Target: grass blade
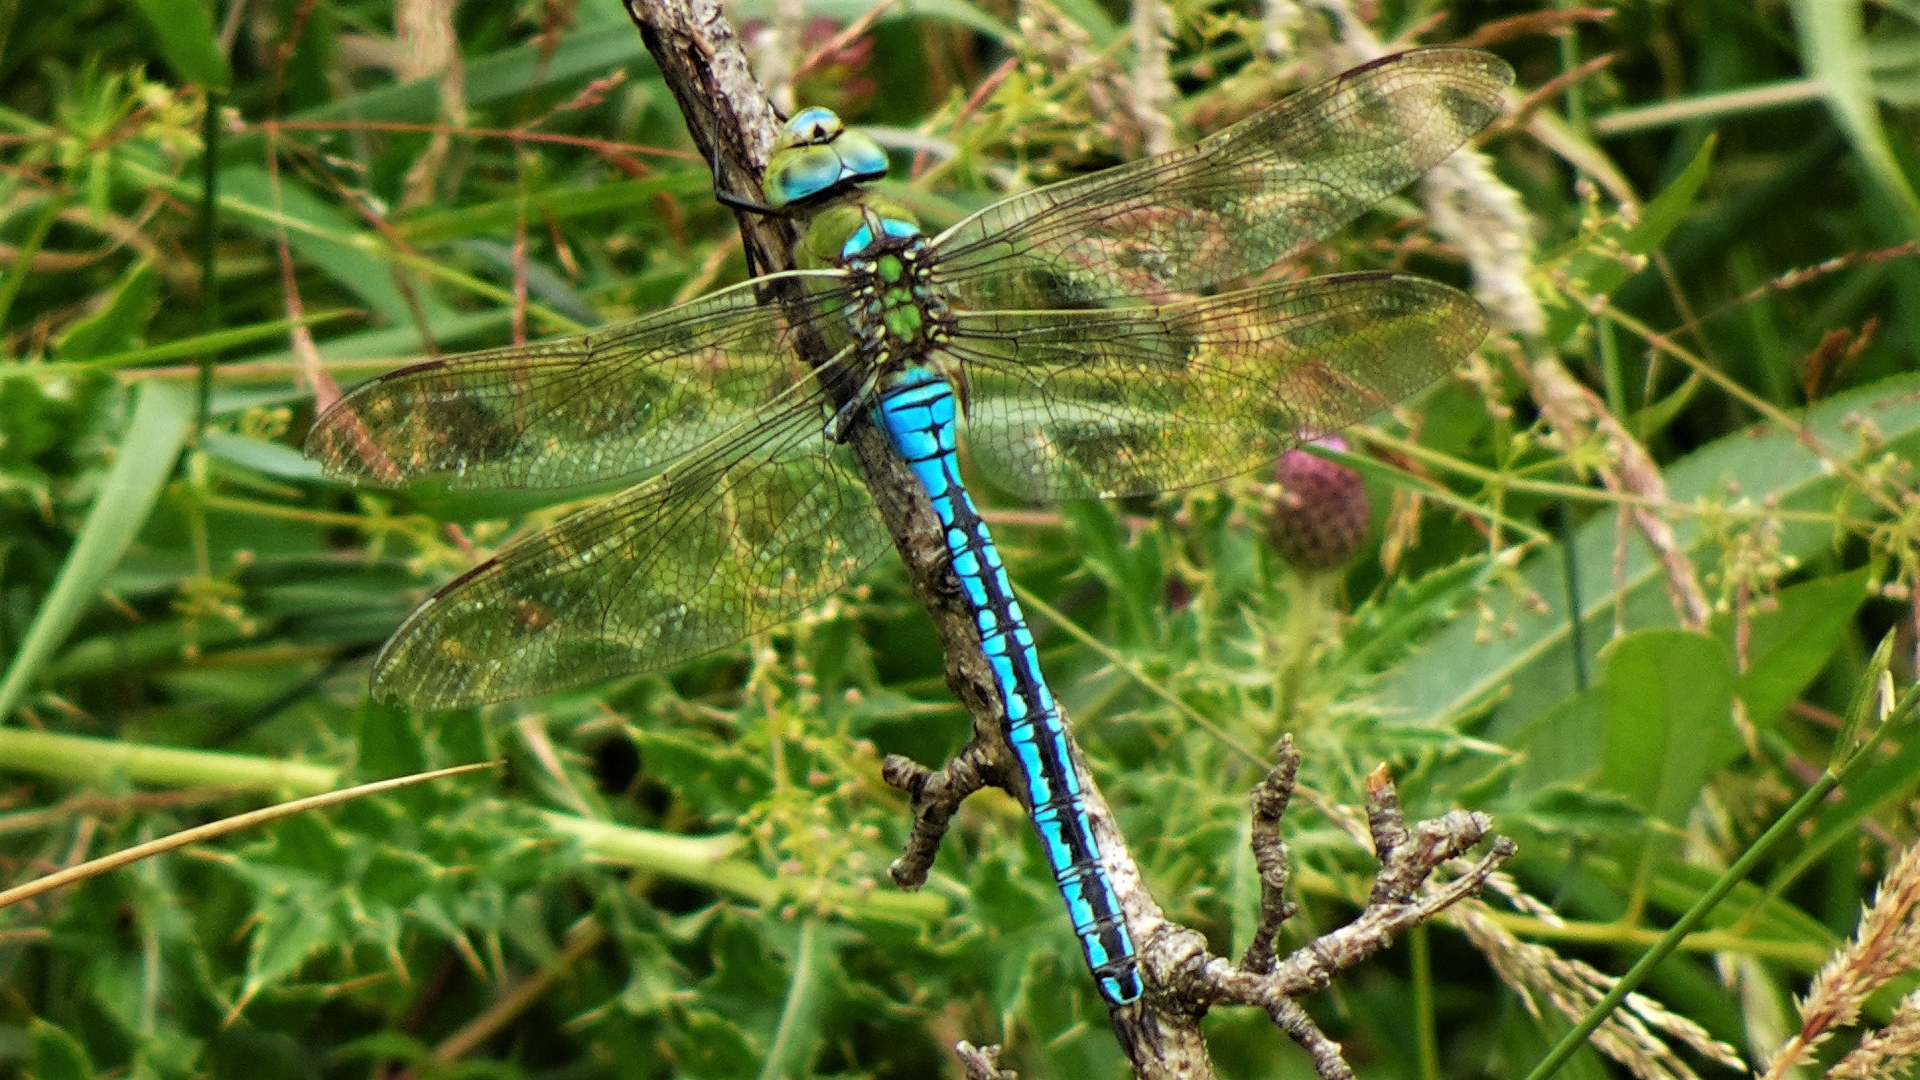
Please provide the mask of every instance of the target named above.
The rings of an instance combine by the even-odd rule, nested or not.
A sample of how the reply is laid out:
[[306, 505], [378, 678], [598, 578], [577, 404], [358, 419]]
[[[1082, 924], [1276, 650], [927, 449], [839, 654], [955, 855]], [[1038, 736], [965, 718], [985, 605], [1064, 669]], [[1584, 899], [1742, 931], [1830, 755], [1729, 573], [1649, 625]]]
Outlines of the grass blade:
[[194, 396], [185, 388], [149, 381], [136, 388], [134, 413], [115, 462], [99, 492], [74, 545], [0, 684], [0, 720], [10, 714], [21, 694], [62, 641], [92, 598], [100, 581], [109, 573], [143, 525], [171, 472], [194, 418]]

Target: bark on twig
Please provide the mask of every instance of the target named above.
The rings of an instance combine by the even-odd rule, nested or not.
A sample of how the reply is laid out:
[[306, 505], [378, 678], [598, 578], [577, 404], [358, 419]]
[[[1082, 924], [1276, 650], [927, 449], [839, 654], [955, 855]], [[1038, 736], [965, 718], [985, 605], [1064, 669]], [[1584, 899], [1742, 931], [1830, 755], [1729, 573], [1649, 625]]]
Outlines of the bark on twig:
[[1297, 909], [1285, 896], [1290, 870], [1279, 823], [1290, 803], [1301, 758], [1290, 735], [1283, 738], [1277, 754], [1279, 761], [1254, 789], [1250, 797], [1252, 847], [1261, 883], [1260, 913], [1254, 936], [1240, 962], [1247, 971], [1264, 974], [1272, 972], [1276, 959], [1277, 936], [1282, 923], [1293, 916]]

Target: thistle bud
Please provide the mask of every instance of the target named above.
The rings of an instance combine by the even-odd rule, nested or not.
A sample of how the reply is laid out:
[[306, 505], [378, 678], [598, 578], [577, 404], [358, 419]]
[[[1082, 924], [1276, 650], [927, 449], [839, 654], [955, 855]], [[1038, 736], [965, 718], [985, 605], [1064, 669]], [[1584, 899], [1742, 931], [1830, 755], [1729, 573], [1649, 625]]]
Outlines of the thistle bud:
[[[1371, 505], [1361, 478], [1353, 469], [1297, 448], [1280, 456], [1273, 476], [1280, 490], [1269, 502], [1266, 515], [1268, 539], [1283, 560], [1301, 571], [1328, 571], [1338, 569], [1358, 555], [1366, 539], [1371, 521]], [[1317, 441], [1319, 446], [1345, 451], [1344, 441], [1331, 437]]]

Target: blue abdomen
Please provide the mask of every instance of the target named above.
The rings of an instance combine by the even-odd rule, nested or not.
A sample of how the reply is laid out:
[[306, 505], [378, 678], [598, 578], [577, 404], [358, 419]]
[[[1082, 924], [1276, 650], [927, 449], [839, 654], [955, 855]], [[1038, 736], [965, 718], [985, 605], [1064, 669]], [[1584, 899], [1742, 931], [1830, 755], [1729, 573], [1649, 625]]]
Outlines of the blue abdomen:
[[1006, 739], [1021, 764], [1032, 820], [1102, 996], [1113, 1005], [1130, 1002], [1142, 994], [1134, 950], [1122, 911], [1102, 865], [1071, 756], [1063, 718], [1041, 673], [1033, 640], [989, 533], [960, 480], [957, 466], [954, 398], [946, 381], [930, 368], [913, 366], [888, 379], [875, 412], [894, 447], [922, 483], [944, 528], [947, 550], [974, 617], [1006, 716]]

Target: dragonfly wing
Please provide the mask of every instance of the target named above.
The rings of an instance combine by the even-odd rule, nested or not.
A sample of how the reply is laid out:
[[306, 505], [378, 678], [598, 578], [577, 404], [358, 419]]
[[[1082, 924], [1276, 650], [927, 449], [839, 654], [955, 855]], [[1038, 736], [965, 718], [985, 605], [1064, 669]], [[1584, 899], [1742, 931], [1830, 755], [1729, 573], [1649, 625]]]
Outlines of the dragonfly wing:
[[1291, 251], [1334, 231], [1430, 168], [1498, 115], [1512, 69], [1493, 55], [1465, 49], [1422, 49], [1382, 59], [1300, 92], [1193, 145], [1138, 162], [1010, 197], [957, 224], [935, 240], [938, 280], [949, 289], [957, 307], [985, 310], [1097, 307], [1118, 299], [1172, 300], [1263, 271]]
[[1190, 486], [1243, 472], [1295, 445], [1338, 430], [1406, 397], [1445, 373], [1483, 340], [1489, 324], [1477, 301], [1455, 289], [1415, 276], [1363, 273], [1280, 283], [1168, 305], [1069, 312], [990, 312], [960, 314], [949, 347], [965, 367], [970, 395], [966, 436], [968, 453], [996, 479], [1034, 498], [1115, 497]]
[[514, 545], [440, 590], [406, 620], [381, 653], [372, 679], [376, 695], [427, 710], [474, 705], [677, 664], [788, 620], [799, 610], [837, 590], [890, 545], [878, 515], [846, 452], [823, 439], [817, 409], [794, 408]]
[[326, 410], [307, 437], [306, 449], [330, 475], [359, 484], [394, 486], [431, 478], [457, 489], [559, 488], [648, 474], [719, 435], [778, 398], [816, 392], [792, 344], [797, 333], [815, 329], [838, 347], [846, 300], [837, 271], [782, 274], [819, 292], [802, 311], [761, 300], [758, 280], [635, 321], [558, 340], [490, 350], [417, 364], [363, 384]]

